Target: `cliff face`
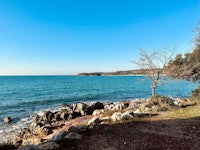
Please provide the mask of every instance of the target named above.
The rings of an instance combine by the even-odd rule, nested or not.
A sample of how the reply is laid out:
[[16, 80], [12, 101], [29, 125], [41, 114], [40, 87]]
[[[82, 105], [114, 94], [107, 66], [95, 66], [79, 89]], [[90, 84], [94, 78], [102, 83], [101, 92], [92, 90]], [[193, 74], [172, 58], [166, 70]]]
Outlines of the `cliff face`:
[[[131, 70], [123, 71], [109, 72], [99, 72], [85, 73], [80, 73], [77, 75], [82, 76], [100, 76], [115, 75], [144, 75], [148, 74], [147, 72], [149, 71], [145, 70], [139, 69], [141, 70]], [[162, 69], [154, 69], [159, 71]]]

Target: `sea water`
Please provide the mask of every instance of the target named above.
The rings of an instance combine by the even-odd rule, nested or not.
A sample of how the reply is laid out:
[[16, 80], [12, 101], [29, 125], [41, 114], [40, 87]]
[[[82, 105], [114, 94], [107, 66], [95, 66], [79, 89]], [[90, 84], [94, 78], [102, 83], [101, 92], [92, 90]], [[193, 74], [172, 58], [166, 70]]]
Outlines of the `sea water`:
[[[15, 130], [16, 133], [18, 129], [22, 128], [27, 125], [31, 121], [31, 117], [33, 114], [41, 112], [45, 110], [54, 110], [59, 109], [59, 105], [62, 103], [66, 103], [69, 104], [77, 102], [83, 102], [102, 101], [100, 102], [115, 101], [126, 100], [130, 99], [137, 100], [143, 98], [149, 98], [151, 95], [151, 80], [144, 76], [0, 76], [0, 141], [7, 140], [9, 135], [12, 136]], [[172, 80], [174, 81], [168, 80], [168, 84], [165, 84], [156, 88], [156, 93], [159, 94], [175, 98], [182, 97], [189, 97], [191, 91], [195, 89], [199, 85], [184, 80], [178, 81]], [[13, 123], [5, 125], [3, 122], [3, 119], [6, 115], [7, 116], [11, 117]], [[1, 139], [4, 137], [4, 140]]]

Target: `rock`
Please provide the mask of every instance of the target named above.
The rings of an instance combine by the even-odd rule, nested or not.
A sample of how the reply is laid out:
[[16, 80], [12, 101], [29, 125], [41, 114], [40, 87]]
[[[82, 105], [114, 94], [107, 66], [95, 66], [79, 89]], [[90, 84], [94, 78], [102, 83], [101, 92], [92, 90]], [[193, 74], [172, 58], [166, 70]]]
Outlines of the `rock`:
[[70, 117], [71, 116], [71, 120], [72, 119], [74, 119], [78, 117], [81, 117], [83, 115], [79, 112], [73, 112], [73, 114], [71, 115], [70, 114], [69, 119]]
[[187, 99], [185, 98], [182, 98], [178, 99], [178, 106], [181, 107], [191, 106], [191, 102]]
[[86, 132], [88, 130], [88, 126], [84, 125], [79, 125], [81, 126], [73, 126], [69, 127], [68, 132], [71, 132], [82, 133]]
[[126, 120], [127, 120], [134, 117], [134, 114], [132, 110], [128, 110], [122, 114], [122, 118]]
[[23, 140], [22, 145], [37, 145], [41, 143], [41, 139], [39, 138], [35, 135], [30, 133], [25, 133], [27, 134], [24, 134], [23, 138], [22, 142]]
[[120, 112], [116, 112], [111, 116], [111, 120], [115, 122], [121, 120], [122, 118], [122, 113]]
[[151, 108], [147, 107], [145, 107], [144, 110], [144, 112], [151, 112], [153, 110]]
[[62, 130], [64, 131], [60, 131], [58, 134], [54, 135], [53, 136], [50, 141], [54, 141], [53, 142], [62, 140], [68, 133], [69, 132]]
[[121, 110], [126, 109], [129, 105], [129, 103], [127, 102], [120, 102], [116, 103], [114, 107], [113, 106], [112, 110]]
[[90, 105], [90, 106], [92, 109], [92, 111], [99, 109], [97, 110], [101, 109], [104, 109], [104, 104], [100, 102], [95, 102]]
[[110, 104], [106, 104], [105, 103], [104, 108], [105, 111], [114, 110], [112, 109], [116, 106], [112, 103]]
[[3, 119], [4, 123], [10, 123], [11, 122], [11, 118], [10, 117], [6, 117]]
[[67, 108], [72, 109], [72, 106], [65, 103], [63, 103], [59, 106], [69, 109]]
[[50, 124], [44, 124], [46, 125], [39, 124], [35, 122], [34, 122], [30, 124], [28, 130], [29, 128], [30, 132], [36, 135], [39, 134], [39, 135], [43, 134], [44, 135], [48, 135], [52, 133], [52, 128]]
[[43, 150], [59, 150], [60, 148], [59, 144], [58, 144], [54, 142], [47, 142], [45, 143], [44, 143], [40, 145], [38, 145], [39, 148]]
[[15, 135], [14, 138], [14, 143], [13, 141], [14, 145], [21, 145], [23, 138], [23, 136], [19, 135]]
[[61, 119], [64, 120], [68, 120], [69, 115], [68, 112], [62, 112], [62, 114], [60, 116]]
[[129, 103], [129, 105], [127, 109], [131, 109], [136, 110], [140, 108], [142, 103], [143, 102], [131, 100]]
[[92, 118], [92, 119], [88, 121], [88, 125], [93, 127], [99, 124], [100, 123], [100, 119], [97, 117], [96, 117]]
[[61, 112], [58, 111], [54, 113], [53, 120], [56, 121], [61, 121], [62, 120], [61, 116]]
[[134, 115], [135, 114], [141, 113], [141, 110], [140, 109], [136, 109], [138, 110], [134, 111]]
[[42, 119], [39, 115], [35, 115], [33, 118], [34, 122], [39, 123], [41, 123]]
[[96, 116], [104, 113], [104, 109], [96, 109], [98, 110], [94, 110], [92, 114], [92, 115]]
[[49, 111], [45, 111], [42, 116], [42, 120], [46, 122], [51, 122], [54, 115], [53, 112]]
[[84, 103], [75, 103], [71, 106], [73, 107], [73, 112], [76, 112], [81, 113], [82, 117], [83, 116], [86, 114], [85, 110], [87, 109], [88, 105]]
[[64, 139], [71, 140], [81, 140], [82, 136], [83, 135], [73, 132], [71, 132], [67, 134], [64, 138]]

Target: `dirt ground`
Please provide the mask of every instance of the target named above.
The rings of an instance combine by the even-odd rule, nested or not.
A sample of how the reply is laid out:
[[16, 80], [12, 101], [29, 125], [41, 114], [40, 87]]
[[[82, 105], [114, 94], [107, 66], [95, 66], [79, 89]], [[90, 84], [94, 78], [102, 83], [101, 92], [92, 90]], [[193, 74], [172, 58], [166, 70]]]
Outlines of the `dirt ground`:
[[200, 149], [200, 117], [191, 118], [185, 119], [175, 119], [165, 116], [168, 114], [160, 114], [160, 115], [152, 117], [145, 118], [135, 121], [124, 123], [115, 124], [98, 126], [93, 129], [89, 130], [84, 136], [81, 141], [74, 143], [67, 144], [63, 143], [63, 149], [78, 150], [152, 150], [196, 150]]

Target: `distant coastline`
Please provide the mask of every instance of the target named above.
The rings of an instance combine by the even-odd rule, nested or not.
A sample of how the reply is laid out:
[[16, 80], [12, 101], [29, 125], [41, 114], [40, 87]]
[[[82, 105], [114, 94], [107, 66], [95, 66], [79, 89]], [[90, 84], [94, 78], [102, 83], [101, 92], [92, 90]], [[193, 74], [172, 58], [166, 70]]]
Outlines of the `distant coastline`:
[[[141, 69], [137, 69], [139, 70], [129, 70], [123, 71], [107, 72], [88, 72], [90, 73], [86, 72], [77, 74], [79, 76], [142, 76], [147, 75], [147, 73], [148, 71]], [[159, 71], [160, 70], [162, 69], [155, 69]]]

